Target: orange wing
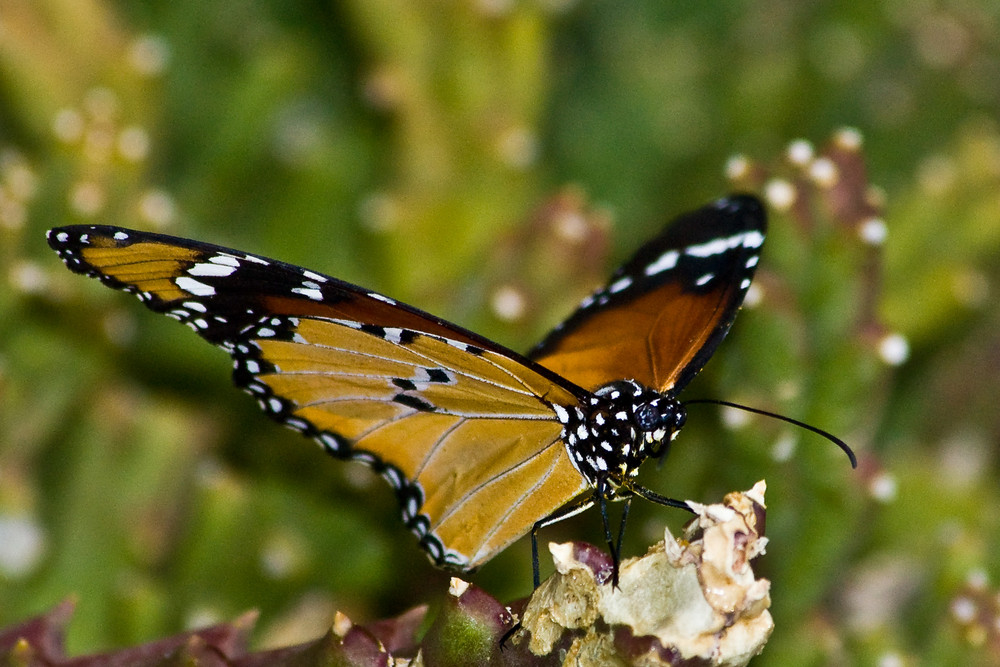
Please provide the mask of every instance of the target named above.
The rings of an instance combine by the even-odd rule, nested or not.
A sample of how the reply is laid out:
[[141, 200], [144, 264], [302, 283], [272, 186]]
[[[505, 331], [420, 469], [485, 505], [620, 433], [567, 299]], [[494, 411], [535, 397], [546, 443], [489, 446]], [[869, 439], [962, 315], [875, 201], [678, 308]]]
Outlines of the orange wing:
[[237, 383], [248, 388], [274, 417], [318, 440], [333, 455], [364, 460], [374, 466], [397, 490], [405, 520], [438, 564], [464, 569], [475, 568], [530, 530], [533, 524], [587, 489], [586, 481], [571, 464], [551, 402], [573, 405], [575, 397], [512, 358], [449, 339], [405, 329], [360, 328], [356, 322], [330, 319], [272, 317], [245, 338], [248, 352], [235, 351]]
[[729, 330], [753, 277], [765, 231], [765, 213], [759, 201], [749, 196], [731, 196], [676, 220], [658, 237], [641, 248], [635, 256], [614, 273], [608, 285], [587, 298], [569, 319], [550, 333], [529, 356], [542, 365], [583, 388], [592, 391], [614, 380], [633, 379], [660, 392], [679, 392], [702, 367]]
[[319, 442], [331, 455], [367, 462], [395, 487], [406, 520], [436, 564], [462, 570], [475, 568], [530, 530], [535, 523], [590, 487], [570, 459], [553, 405], [576, 406], [582, 391], [530, 361], [475, 334], [380, 295], [295, 266], [207, 244], [115, 228], [71, 227], [52, 230], [48, 240], [72, 270], [96, 277], [109, 286], [135, 293], [149, 308], [181, 320], [206, 339], [225, 348], [235, 359], [234, 381], [254, 395], [267, 414]]

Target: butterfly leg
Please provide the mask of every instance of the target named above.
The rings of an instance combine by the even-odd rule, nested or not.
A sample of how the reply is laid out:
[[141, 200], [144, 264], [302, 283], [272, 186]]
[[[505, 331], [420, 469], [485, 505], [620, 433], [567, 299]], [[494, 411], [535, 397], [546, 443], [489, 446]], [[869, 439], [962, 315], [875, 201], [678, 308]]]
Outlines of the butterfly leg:
[[684, 510], [693, 514], [694, 512], [686, 502], [677, 500], [663, 496], [641, 486], [637, 485], [632, 485], [628, 488], [631, 492], [649, 501], [659, 505], [671, 507]]
[[608, 486], [606, 478], [598, 477], [595, 494], [600, 510], [606, 543], [612, 558], [612, 588], [618, 588], [620, 564], [624, 534], [631, 502], [631, 496], [625, 497], [625, 503], [622, 513], [619, 531], [617, 540], [613, 540], [607, 509], [608, 491]]
[[613, 557], [614, 569], [612, 579], [613, 588], [618, 586], [619, 565], [623, 546], [623, 540], [632, 498], [630, 495], [623, 502], [623, 506], [618, 536], [615, 548], [613, 552]]
[[[580, 513], [591, 507], [594, 503], [595, 494], [589, 497], [584, 496], [552, 513], [534, 524], [530, 532], [533, 578], [533, 589], [537, 589], [540, 585], [540, 575], [537, 538], [538, 529], [551, 525]], [[500, 646], [502, 651], [508, 639], [509, 639], [523, 626], [518, 622], [501, 637]], [[602, 512], [606, 513], [603, 502], [602, 503]]]
[[583, 497], [563, 507], [546, 517], [536, 522], [533, 526], [530, 533], [531, 542], [533, 577], [533, 588], [537, 589], [540, 584], [540, 577], [537, 538], [537, 533], [539, 529], [556, 523], [580, 513], [591, 507], [594, 503], [594, 497]]

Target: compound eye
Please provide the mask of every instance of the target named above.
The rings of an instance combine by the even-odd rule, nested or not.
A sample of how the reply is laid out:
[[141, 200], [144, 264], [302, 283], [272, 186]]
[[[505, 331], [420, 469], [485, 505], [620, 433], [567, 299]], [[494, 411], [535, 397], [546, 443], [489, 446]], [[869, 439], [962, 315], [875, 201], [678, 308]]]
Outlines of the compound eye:
[[656, 408], [649, 404], [645, 404], [638, 407], [635, 413], [637, 423], [643, 431], [651, 431], [656, 429], [663, 420], [663, 415]]

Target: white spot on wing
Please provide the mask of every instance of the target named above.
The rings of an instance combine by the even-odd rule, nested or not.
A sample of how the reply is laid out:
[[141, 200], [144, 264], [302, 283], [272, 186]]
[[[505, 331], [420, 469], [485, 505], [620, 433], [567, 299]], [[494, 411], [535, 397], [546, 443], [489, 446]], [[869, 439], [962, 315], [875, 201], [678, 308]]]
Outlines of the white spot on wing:
[[626, 276], [618, 280], [611, 284], [608, 288], [610, 292], [615, 293], [619, 292], [627, 288], [631, 285], [633, 281], [630, 277]]
[[308, 422], [300, 418], [294, 417], [285, 420], [285, 424], [290, 427], [301, 432], [308, 430], [309, 426]]
[[397, 305], [396, 301], [390, 298], [375, 292], [369, 292], [368, 296], [372, 298], [386, 303], [392, 305]]
[[744, 248], [757, 248], [761, 247], [764, 241], [764, 236], [758, 231], [754, 230], [746, 233], [742, 244]]
[[672, 250], [665, 253], [652, 263], [645, 268], [645, 274], [651, 276], [666, 270], [669, 270], [675, 267], [680, 256], [680, 252]]
[[196, 296], [214, 296], [216, 293], [215, 288], [211, 286], [186, 276], [180, 276], [175, 279], [175, 283], [177, 287]]
[[392, 467], [387, 467], [382, 471], [381, 475], [393, 488], [398, 489], [402, 487], [403, 481], [396, 469]]
[[240, 266], [238, 258], [227, 254], [218, 254], [208, 258], [210, 263], [237, 268]]
[[324, 283], [328, 281], [326, 277], [312, 271], [308, 270], [303, 270], [303, 276], [319, 283]]
[[704, 258], [724, 253], [728, 249], [734, 248], [742, 244], [744, 234], [740, 234], [732, 237], [714, 239], [708, 242], [701, 244], [692, 245], [685, 248], [685, 254], [692, 256]]
[[333, 436], [327, 433], [322, 433], [318, 438], [323, 445], [324, 446], [331, 451], [339, 451], [341, 447], [340, 442]]
[[291, 290], [294, 293], [298, 294], [315, 301], [322, 301], [323, 299], [322, 292], [318, 289], [312, 288], [298, 287]]
[[209, 262], [203, 262], [194, 265], [185, 272], [189, 275], [194, 276], [225, 277], [230, 275], [236, 271], [236, 267], [228, 265], [217, 264]]
[[688, 246], [684, 251], [686, 255], [703, 258], [724, 253], [728, 250], [741, 246], [745, 248], [759, 248], [763, 243], [764, 237], [757, 229], [723, 238], [714, 239], [705, 243]]
[[376, 457], [370, 453], [361, 451], [352, 453], [351, 459], [364, 463], [368, 465], [374, 465], [377, 461]]

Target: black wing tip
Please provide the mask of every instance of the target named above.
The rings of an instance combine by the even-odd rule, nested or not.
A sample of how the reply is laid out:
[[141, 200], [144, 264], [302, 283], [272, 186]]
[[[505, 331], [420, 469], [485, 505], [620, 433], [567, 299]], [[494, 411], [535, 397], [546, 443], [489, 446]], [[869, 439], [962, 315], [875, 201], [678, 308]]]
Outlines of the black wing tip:
[[762, 229], [766, 227], [766, 209], [762, 200], [754, 194], [746, 193], [734, 193], [717, 200], [710, 206], [724, 213], [741, 217], [748, 222], [748, 226], [756, 226]]
[[83, 260], [79, 251], [84, 244], [84, 236], [91, 228], [87, 226], [68, 226], [51, 228], [46, 234], [46, 240], [50, 247], [71, 271], [85, 275], [93, 275], [93, 267]]
[[717, 200], [720, 202], [727, 202], [740, 208], [755, 208], [763, 210], [764, 206], [762, 200], [755, 194], [748, 192], [734, 192]]
[[52, 249], [60, 253], [66, 250], [71, 250], [80, 246], [89, 245], [90, 241], [87, 237], [92, 236], [113, 241], [116, 245], [123, 246], [129, 245], [135, 241], [135, 236], [140, 233], [123, 227], [99, 225], [69, 225], [50, 228], [46, 233], [47, 242]]
[[76, 237], [84, 233], [110, 233], [116, 231], [120, 231], [131, 232], [131, 230], [114, 226], [81, 224], [71, 225], [57, 226], [48, 230], [46, 234], [47, 238], [51, 239], [61, 234], [65, 234], [72, 237]]
[[84, 228], [80, 226], [63, 226], [59, 227], [53, 227], [46, 232], [46, 239], [49, 246], [58, 252], [79, 239], [80, 235]]

